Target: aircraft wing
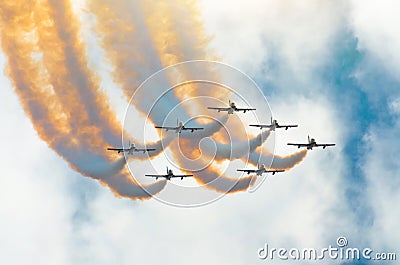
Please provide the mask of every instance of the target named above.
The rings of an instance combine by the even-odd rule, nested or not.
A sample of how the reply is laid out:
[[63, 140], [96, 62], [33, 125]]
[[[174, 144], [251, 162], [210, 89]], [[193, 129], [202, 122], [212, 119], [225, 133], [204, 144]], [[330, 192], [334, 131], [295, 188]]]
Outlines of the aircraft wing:
[[244, 111], [242, 112], [257, 110], [254, 108], [236, 108], [236, 111], [240, 112], [238, 111]]
[[273, 125], [269, 125], [259, 124], [260, 125], [256, 124], [252, 124], [248, 126], [263, 128], [271, 128], [272, 126]]
[[298, 127], [298, 125], [278, 125], [277, 128], [285, 128], [287, 130], [289, 128]]
[[156, 177], [154, 178], [164, 177], [165, 179], [166, 175], [157, 175], [151, 174], [147, 174], [144, 176], [151, 177]]
[[290, 145], [300, 147], [305, 147], [309, 146], [309, 144], [297, 143], [287, 143], [287, 145]]
[[335, 146], [335, 144], [317, 144], [314, 146], [319, 147], [327, 148], [325, 147], [329, 146]]
[[237, 171], [244, 172], [246, 172], [248, 174], [257, 172], [257, 170], [251, 169], [237, 169]]
[[136, 148], [135, 151], [140, 152], [153, 151], [157, 150], [153, 148], [143, 149]]
[[196, 130], [202, 130], [205, 128], [193, 127], [183, 127], [182, 130], [191, 130], [192, 132]]
[[228, 107], [224, 107], [226, 108], [222, 107], [208, 107], [208, 109], [222, 111], [228, 111], [232, 108]]
[[269, 170], [265, 171], [268, 173], [272, 173], [274, 176], [274, 174], [279, 172], [283, 172], [286, 170]]
[[179, 128], [177, 127], [169, 127], [159, 126], [155, 126], [155, 128], [169, 130], [175, 130]]
[[194, 175], [174, 175], [170, 177], [173, 178], [182, 178], [187, 177], [191, 177]]
[[127, 151], [130, 149], [116, 148], [107, 148], [107, 150], [113, 151], [124, 152], [122, 151]]

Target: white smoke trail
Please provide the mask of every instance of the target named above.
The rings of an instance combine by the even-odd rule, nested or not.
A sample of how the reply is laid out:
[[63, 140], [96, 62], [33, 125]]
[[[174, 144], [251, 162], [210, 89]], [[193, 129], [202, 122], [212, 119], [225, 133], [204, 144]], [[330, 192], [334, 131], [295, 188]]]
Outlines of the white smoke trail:
[[264, 154], [262, 154], [258, 152], [254, 152], [249, 155], [249, 162], [253, 164], [253, 165], [262, 164], [271, 165], [270, 167], [273, 169], [283, 169], [287, 170], [292, 168], [299, 163], [304, 159], [307, 153], [307, 150], [304, 150], [297, 152], [287, 156], [281, 157], [283, 156], [275, 155], [270, 153]]

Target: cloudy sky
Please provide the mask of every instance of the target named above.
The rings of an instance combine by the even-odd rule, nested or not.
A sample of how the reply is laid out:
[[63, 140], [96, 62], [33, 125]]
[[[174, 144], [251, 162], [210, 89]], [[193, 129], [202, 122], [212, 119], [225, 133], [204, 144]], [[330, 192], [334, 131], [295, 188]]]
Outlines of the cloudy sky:
[[[272, 261], [258, 259], [257, 250], [267, 242], [270, 247], [301, 248], [312, 247], [320, 249], [335, 244], [338, 236], [346, 236], [350, 247], [369, 247], [378, 252], [395, 252], [400, 256], [400, 233], [398, 226], [400, 219], [400, 163], [396, 154], [400, 147], [400, 69], [400, 4], [395, 1], [271, 1], [251, 0], [234, 2], [204, 0], [197, 5], [206, 36], [213, 36], [206, 52], [249, 75], [262, 90], [276, 119], [298, 123], [300, 128], [275, 134], [276, 152], [281, 155], [291, 154], [294, 149], [285, 145], [289, 141], [304, 142], [308, 134], [323, 142], [336, 142], [336, 148], [309, 151], [303, 162], [287, 172], [268, 177], [258, 191], [229, 194], [214, 203], [194, 208], [171, 207], [153, 199], [143, 201], [118, 198], [106, 187], [76, 171], [41, 139], [22, 107], [8, 74], [7, 55], [1, 52], [1, 97], [0, 164], [2, 171], [0, 181], [0, 241], [1, 257], [5, 264], [131, 264], [135, 263], [160, 264], [260, 264]], [[121, 89], [113, 80], [111, 66], [97, 63], [106, 57], [95, 37], [97, 28], [92, 25], [91, 11], [96, 1], [73, 5], [81, 21], [88, 22], [81, 26], [82, 41], [86, 44], [89, 66], [98, 75], [121, 124], [127, 103], [123, 98]], [[143, 13], [125, 8], [128, 12], [120, 14], [120, 20], [131, 21], [141, 30], [138, 15], [162, 23], [163, 18], [145, 8]], [[189, 50], [197, 41], [186, 28], [190, 26], [177, 18], [172, 26]], [[138, 46], [143, 60], [154, 58], [152, 47], [146, 46], [146, 38], [140, 35]], [[160, 61], [139, 72], [143, 78], [167, 65]], [[324, 260], [317, 264], [375, 264], [365, 260], [358, 261]], [[171, 0], [172, 15], [178, 16], [185, 13]], [[207, 59], [200, 53], [185, 59]], [[287, 261], [283, 264], [308, 263], [303, 261]], [[116, 53], [125, 48], [114, 45]], [[378, 264], [398, 264], [387, 261]], [[113, 27], [118, 30], [118, 22]]]

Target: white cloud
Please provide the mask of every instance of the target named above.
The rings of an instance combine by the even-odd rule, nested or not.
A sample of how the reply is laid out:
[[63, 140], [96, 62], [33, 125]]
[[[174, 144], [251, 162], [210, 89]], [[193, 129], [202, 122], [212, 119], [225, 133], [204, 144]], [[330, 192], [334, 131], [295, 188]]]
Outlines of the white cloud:
[[[370, 98], [383, 98], [389, 105], [382, 108], [388, 107], [389, 111], [384, 113], [384, 120], [373, 122], [363, 138], [366, 149], [363, 160], [360, 166], [363, 170], [367, 181], [367, 188], [364, 194], [373, 212], [373, 224], [369, 229], [367, 237], [372, 245], [379, 250], [394, 250], [399, 249], [400, 236], [396, 225], [400, 219], [400, 212], [396, 204], [399, 200], [400, 182], [399, 184], [400, 167], [398, 161], [398, 131], [400, 130], [398, 116], [400, 109], [398, 89], [400, 60], [399, 52], [400, 44], [400, 30], [398, 26], [400, 19], [398, 14], [399, 6], [399, 1], [362, 1], [353, 1], [351, 14], [355, 34], [358, 39], [359, 48], [366, 53], [367, 58], [360, 70], [362, 74], [355, 76], [364, 87]], [[390, 77], [397, 81], [394, 86], [391, 80], [385, 81]], [[369, 84], [378, 77], [380, 82]], [[395, 121], [388, 126], [387, 121]]]
[[352, 26], [359, 41], [359, 48], [368, 52], [372, 56], [378, 59], [377, 64], [399, 81], [398, 69], [400, 68], [400, 55], [397, 50], [400, 46], [400, 29], [398, 26], [400, 22], [400, 18], [398, 10], [400, 9], [400, 2], [393, 0], [377, 1], [369, 0], [367, 1], [352, 1], [351, 16]]
[[389, 108], [392, 113], [392, 114], [397, 115], [399, 115], [400, 113], [400, 97], [394, 99], [389, 102]]
[[398, 132], [400, 128], [398, 126], [393, 128], [371, 128], [364, 140], [365, 144], [371, 148], [368, 151], [365, 155], [365, 163], [363, 163], [363, 168], [368, 182], [366, 193], [369, 204], [372, 206], [374, 217], [369, 239], [371, 244], [380, 251], [394, 251], [400, 249], [400, 233], [397, 228], [400, 217], [400, 211], [398, 205], [400, 198], [399, 189], [400, 191], [400, 180], [399, 176], [400, 170], [400, 163], [398, 159], [398, 151], [400, 147], [398, 140]]
[[2, 111], [0, 115], [2, 126], [0, 133], [0, 162], [1, 171], [0, 185], [1, 189], [0, 196], [0, 237], [1, 235], [0, 246], [2, 250], [2, 262], [9, 264], [68, 264], [68, 246], [70, 242], [71, 225], [70, 218], [73, 212], [73, 204], [68, 194], [69, 182], [66, 175], [71, 173], [67, 168], [65, 163], [39, 139], [30, 122], [22, 110], [16, 95], [5, 78], [1, 77], [1, 83], [8, 86], [2, 89]]
[[225, 1], [210, 1], [204, 0], [203, 4], [206, 27], [210, 33], [215, 33], [215, 38], [213, 43], [217, 50], [217, 54], [221, 54], [224, 61], [240, 68], [251, 75], [260, 75], [260, 71], [267, 67], [276, 62], [270, 60], [284, 60], [288, 68], [284, 71], [292, 76], [288, 79], [293, 79], [293, 75], [300, 79], [304, 74], [308, 74], [324, 63], [331, 55], [330, 51], [333, 39], [340, 28], [348, 11], [346, 2], [339, 1], [331, 2], [311, 1], [304, 2], [294, 1], [263, 1], [257, 0], [229, 2]]

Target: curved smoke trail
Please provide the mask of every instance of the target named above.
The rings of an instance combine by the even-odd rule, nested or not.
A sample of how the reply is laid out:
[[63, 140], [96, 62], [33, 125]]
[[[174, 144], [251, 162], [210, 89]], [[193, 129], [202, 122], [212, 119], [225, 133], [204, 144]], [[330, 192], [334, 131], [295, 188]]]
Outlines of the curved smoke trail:
[[[113, 137], [117, 139], [116, 133], [111, 133], [111, 125], [104, 127], [99, 122], [101, 118], [93, 119], [82, 104], [73, 104], [80, 99], [78, 95], [68, 94], [70, 89], [75, 90], [74, 85], [85, 84], [79, 89], [90, 90], [88, 82], [75, 79], [77, 72], [71, 72], [71, 67], [82, 67], [73, 71], [84, 71], [77, 77], [86, 78], [89, 70], [85, 69], [82, 62], [75, 61], [69, 64], [64, 61], [68, 55], [74, 56], [81, 48], [77, 49], [74, 45], [78, 45], [68, 32], [63, 36], [70, 40], [61, 39], [57, 40], [55, 23], [50, 27], [54, 26], [51, 45], [59, 46], [65, 48], [51, 50], [44, 46], [44, 40], [47, 40], [52, 32], [49, 27], [43, 30], [42, 25], [35, 24], [43, 14], [52, 14], [52, 12], [60, 12], [61, 7], [73, 26], [74, 20], [68, 1], [63, 4], [53, 2], [48, 5], [44, 2], [22, 1], [5, 1], [0, 8], [2, 25], [1, 38], [3, 50], [8, 58], [8, 74], [13, 82], [14, 86], [26, 113], [27, 113], [39, 135], [48, 145], [67, 161], [71, 167], [86, 176], [93, 178], [110, 187], [116, 195], [137, 199], [151, 198], [152, 194], [147, 194], [131, 177], [124, 169], [125, 159], [112, 160], [104, 151], [105, 139]], [[98, 107], [89, 110], [93, 113], [100, 109], [99, 115], [111, 115], [103, 105], [91, 102]], [[147, 191], [151, 190], [155, 194], [164, 188], [165, 183], [161, 182], [147, 187]], [[61, 74], [57, 71], [53, 68], [58, 68]], [[62, 85], [63, 89], [59, 89]]]

